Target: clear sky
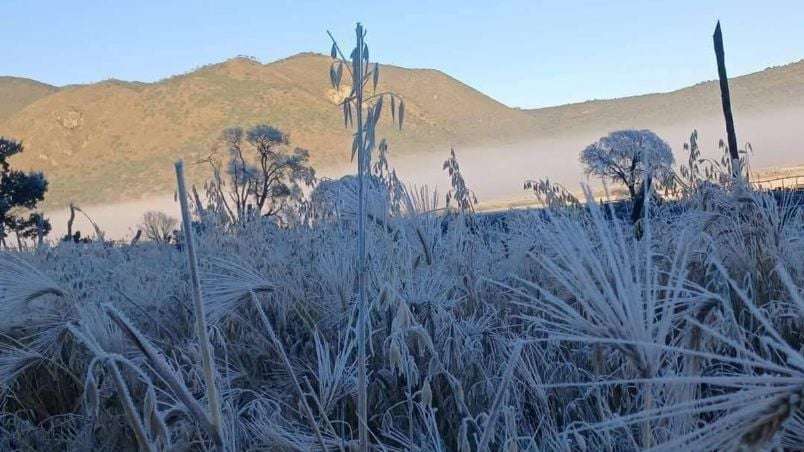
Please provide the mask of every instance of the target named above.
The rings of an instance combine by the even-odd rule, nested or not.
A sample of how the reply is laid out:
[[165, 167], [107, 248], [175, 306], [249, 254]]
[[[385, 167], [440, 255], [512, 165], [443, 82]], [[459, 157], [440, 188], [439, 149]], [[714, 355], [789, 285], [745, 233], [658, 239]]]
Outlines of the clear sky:
[[0, 74], [27, 77], [57, 85], [92, 82], [108, 78], [152, 81], [242, 54], [267, 62], [303, 51], [329, 52], [326, 30], [330, 28], [341, 42], [353, 42], [353, 24], [359, 20], [366, 26], [373, 59], [401, 66], [435, 68], [445, 72], [511, 106], [532, 107], [669, 90], [717, 77], [711, 38], [716, 19], [721, 19], [725, 38], [729, 75], [740, 75], [804, 58], [804, 0], [790, 1], [755, 0], [707, 1], [469, 1], [294, 1], [266, 0], [242, 1], [52, 1], [0, 0]]

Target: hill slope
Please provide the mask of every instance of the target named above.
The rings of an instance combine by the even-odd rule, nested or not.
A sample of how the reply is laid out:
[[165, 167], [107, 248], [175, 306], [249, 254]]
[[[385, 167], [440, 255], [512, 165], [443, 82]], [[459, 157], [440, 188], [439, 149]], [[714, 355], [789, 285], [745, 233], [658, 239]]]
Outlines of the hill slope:
[[15, 77], [0, 76], [0, 123], [12, 116], [33, 102], [57, 91], [56, 87], [28, 79]]
[[[336, 102], [340, 97], [330, 86], [328, 73], [329, 57], [313, 54], [301, 54], [296, 56], [264, 65], [250, 59], [238, 58], [151, 84], [109, 81], [88, 85], [70, 86], [34, 101], [0, 124], [0, 134], [25, 140], [26, 150], [19, 161], [23, 166], [44, 170], [52, 184], [48, 199], [49, 205], [58, 205], [70, 200], [86, 203], [119, 201], [173, 190], [172, 162], [178, 158], [193, 162], [208, 155], [215, 139], [225, 127], [267, 122], [289, 133], [292, 144], [310, 149], [313, 163], [318, 168], [348, 163], [351, 133], [344, 128], [341, 114]], [[379, 134], [388, 138], [392, 150], [403, 154], [477, 142], [499, 143], [519, 138], [521, 130], [528, 130], [533, 119], [524, 112], [513, 110], [438, 71], [406, 69], [382, 65], [379, 89], [399, 93], [406, 101], [405, 131], [401, 133], [385, 125]], [[197, 168], [196, 180], [200, 180], [208, 168]], [[488, 132], [493, 123], [495, 133]]]
[[[335, 175], [347, 165], [352, 133], [344, 128], [337, 102], [341, 95], [330, 88], [328, 75], [329, 57], [308, 53], [265, 64], [240, 57], [154, 83], [111, 81], [58, 88], [23, 79], [0, 76], [0, 134], [24, 140], [27, 150], [13, 164], [44, 171], [51, 183], [46, 206], [51, 209], [73, 201], [83, 204], [134, 200], [174, 191], [173, 162], [180, 157], [191, 163], [207, 157], [222, 129], [235, 125], [246, 126], [265, 121], [289, 133], [293, 145], [309, 148], [315, 168]], [[701, 130], [710, 151], [724, 132], [717, 82], [707, 82], [673, 92], [596, 101], [532, 110], [513, 109], [436, 70], [381, 66], [380, 89], [398, 92], [406, 101], [406, 124], [402, 133], [388, 126], [390, 117], [378, 134], [387, 138], [405, 176], [420, 176], [420, 184], [444, 179], [439, 166], [451, 145], [458, 147], [463, 168], [483, 198], [520, 194], [523, 178], [548, 176], [574, 186], [578, 177], [577, 153], [585, 145], [612, 130], [631, 127], [654, 129], [677, 150], [693, 128]], [[804, 60], [732, 79], [731, 86], [738, 136], [761, 150], [760, 165], [804, 164], [798, 127], [804, 119]], [[208, 167], [190, 164], [188, 172], [196, 183], [208, 178]]]
[[[538, 122], [537, 126], [543, 133], [562, 135], [587, 130], [608, 130], [631, 127], [658, 127], [676, 124], [682, 121], [696, 121], [722, 115], [719, 85], [717, 81], [708, 81], [675, 91], [605, 100], [597, 100], [546, 108], [527, 110]], [[797, 62], [730, 79], [730, 89], [733, 110], [737, 115], [738, 128], [740, 115], [750, 115], [804, 108], [804, 59]]]

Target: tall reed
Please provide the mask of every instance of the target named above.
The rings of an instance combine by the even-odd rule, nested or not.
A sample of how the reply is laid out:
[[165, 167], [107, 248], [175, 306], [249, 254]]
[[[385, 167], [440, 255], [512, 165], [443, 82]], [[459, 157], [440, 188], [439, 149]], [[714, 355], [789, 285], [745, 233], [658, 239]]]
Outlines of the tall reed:
[[184, 242], [190, 272], [192, 296], [194, 309], [196, 334], [198, 338], [206, 387], [207, 400], [212, 424], [217, 430], [217, 436], [222, 437], [222, 414], [216, 378], [217, 375], [213, 349], [208, 336], [207, 326], [194, 239], [192, 220], [188, 205], [188, 195], [185, 182], [183, 161], [177, 161], [175, 166], [182, 220], [182, 227], [184, 235]]

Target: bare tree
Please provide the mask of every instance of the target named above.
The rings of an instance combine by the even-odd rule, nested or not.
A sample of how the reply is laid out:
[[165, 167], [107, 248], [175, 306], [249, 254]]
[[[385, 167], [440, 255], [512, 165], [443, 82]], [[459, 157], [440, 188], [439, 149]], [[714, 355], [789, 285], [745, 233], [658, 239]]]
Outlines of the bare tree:
[[208, 198], [216, 207], [220, 214], [233, 223], [241, 222], [255, 215], [274, 216], [283, 210], [288, 204], [300, 201], [303, 196], [302, 185], [311, 186], [316, 181], [315, 172], [309, 164], [309, 151], [298, 147], [288, 152], [289, 142], [288, 136], [276, 128], [265, 124], [260, 124], [245, 131], [239, 127], [225, 129], [221, 136], [221, 141], [227, 150], [228, 158], [224, 166], [213, 153], [209, 160], [213, 168], [213, 180], [206, 186]]
[[169, 242], [178, 223], [176, 219], [162, 212], [154, 211], [148, 211], [143, 215], [143, 219], [139, 228], [142, 230], [146, 238], [160, 244]]
[[670, 147], [659, 137], [649, 130], [623, 130], [613, 132], [585, 148], [581, 153], [580, 160], [588, 175], [595, 175], [612, 182], [623, 183], [627, 188], [632, 199], [636, 198], [639, 192], [639, 185], [644, 182], [647, 174], [659, 181], [663, 181], [667, 178], [672, 176], [672, 166], [674, 159]]
[[249, 198], [251, 182], [256, 175], [256, 168], [248, 164], [243, 154], [242, 143], [244, 133], [241, 127], [235, 127], [224, 130], [222, 137], [228, 147], [229, 159], [227, 170], [231, 186], [229, 192], [230, 198], [235, 205], [236, 213], [236, 218], [244, 218]]
[[258, 158], [258, 172], [252, 179], [252, 191], [256, 206], [256, 211], [266, 216], [277, 214], [287, 202], [300, 199], [302, 194], [300, 182], [310, 186], [315, 182], [315, 172], [309, 165], [309, 150], [296, 147], [291, 153], [283, 152], [283, 145], [289, 145], [288, 136], [279, 130], [271, 126], [261, 124], [250, 129], [247, 133], [247, 140], [257, 152]]

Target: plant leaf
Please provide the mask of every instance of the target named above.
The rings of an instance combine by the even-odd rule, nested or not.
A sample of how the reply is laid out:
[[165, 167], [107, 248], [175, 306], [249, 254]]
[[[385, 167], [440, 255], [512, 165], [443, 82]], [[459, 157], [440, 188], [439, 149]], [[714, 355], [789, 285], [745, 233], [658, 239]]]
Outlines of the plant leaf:
[[330, 54], [332, 59], [337, 58], [337, 47], [335, 42], [334, 41], [331, 48], [331, 52]]
[[341, 82], [343, 71], [343, 64], [339, 62], [336, 69], [335, 70], [335, 83], [336, 81], [335, 88], [339, 88]]
[[374, 121], [376, 124], [379, 120], [379, 118], [381, 113], [383, 102], [383, 96], [380, 96], [375, 106], [374, 117]]
[[399, 129], [401, 130], [403, 125], [405, 109], [404, 101], [400, 99], [398, 115], [399, 125]]
[[378, 83], [379, 77], [379, 64], [375, 62], [374, 66], [373, 77], [373, 91], [376, 92], [376, 88]]

